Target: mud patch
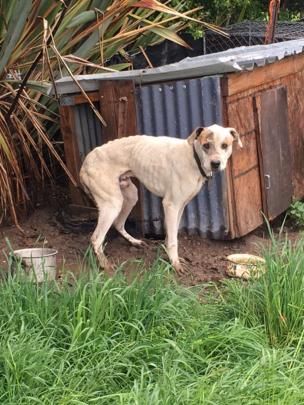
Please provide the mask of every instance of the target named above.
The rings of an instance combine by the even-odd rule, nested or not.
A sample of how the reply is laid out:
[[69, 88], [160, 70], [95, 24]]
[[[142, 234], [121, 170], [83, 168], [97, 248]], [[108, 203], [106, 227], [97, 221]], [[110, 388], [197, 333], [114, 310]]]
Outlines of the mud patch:
[[[82, 270], [81, 262], [89, 244], [91, 228], [81, 232], [69, 231], [61, 224], [55, 211], [50, 208], [39, 208], [30, 217], [21, 223], [25, 232], [24, 236], [13, 226], [0, 228], [1, 239], [0, 243], [1, 253], [0, 268], [6, 268], [5, 252], [9, 251], [5, 239], [6, 237], [14, 249], [43, 246], [58, 249], [58, 271], [63, 267], [77, 274]], [[180, 257], [184, 259], [189, 273], [178, 278], [184, 285], [193, 285], [208, 281], [217, 281], [226, 277], [227, 255], [234, 253], [245, 253], [260, 254], [262, 246], [269, 242], [266, 230], [260, 229], [255, 232], [241, 239], [232, 241], [219, 241], [204, 239], [197, 236], [188, 236], [183, 234], [179, 236], [179, 249]], [[144, 261], [147, 267], [153, 263], [158, 256], [168, 260], [162, 246], [163, 240], [146, 239], [147, 246], [143, 248], [135, 248], [118, 235], [112, 233], [107, 242], [105, 252], [116, 265], [129, 261], [124, 267], [126, 272], [132, 272], [137, 267], [134, 261]]]

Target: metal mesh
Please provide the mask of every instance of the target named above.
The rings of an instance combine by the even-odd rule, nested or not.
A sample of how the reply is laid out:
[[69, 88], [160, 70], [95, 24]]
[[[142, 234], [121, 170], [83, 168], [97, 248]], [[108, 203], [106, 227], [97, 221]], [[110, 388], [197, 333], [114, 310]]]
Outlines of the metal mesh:
[[[223, 51], [241, 46], [259, 45], [264, 44], [266, 28], [267, 22], [261, 21], [245, 21], [240, 23], [234, 24], [223, 30], [229, 34], [228, 38], [208, 30], [206, 33], [204, 40], [204, 53], [210, 54]], [[279, 42], [297, 39], [304, 38], [304, 22], [287, 22], [279, 21], [276, 26], [274, 42]]]

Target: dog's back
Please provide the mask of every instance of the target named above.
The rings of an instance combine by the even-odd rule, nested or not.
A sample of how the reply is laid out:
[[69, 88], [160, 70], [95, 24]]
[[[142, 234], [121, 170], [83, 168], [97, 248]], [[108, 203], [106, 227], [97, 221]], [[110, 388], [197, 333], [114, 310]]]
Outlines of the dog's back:
[[144, 135], [134, 135], [113, 140], [92, 150], [86, 157], [81, 168], [80, 177], [82, 177], [84, 171], [89, 171], [97, 167], [101, 170], [107, 166], [111, 165], [111, 170], [113, 174], [121, 175], [123, 172], [136, 170], [136, 165], [150, 165], [159, 162], [162, 156], [167, 155], [171, 156], [173, 149], [185, 142], [184, 140], [164, 136], [156, 137]]

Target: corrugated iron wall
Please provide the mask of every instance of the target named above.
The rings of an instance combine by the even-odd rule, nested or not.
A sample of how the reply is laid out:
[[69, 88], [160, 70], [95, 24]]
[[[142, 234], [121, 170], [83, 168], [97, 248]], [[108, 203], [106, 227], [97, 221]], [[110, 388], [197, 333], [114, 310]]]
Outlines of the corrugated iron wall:
[[[197, 126], [207, 126], [215, 123], [222, 124], [222, 107], [220, 77], [215, 76], [188, 80], [182, 80], [166, 83], [138, 86], [136, 91], [138, 128], [141, 133], [156, 136], [166, 135], [185, 139]], [[187, 206], [181, 221], [180, 228], [186, 230], [189, 234], [198, 233], [202, 236], [218, 239], [225, 238], [228, 232], [228, 222], [226, 208], [226, 178], [224, 173], [215, 175], [209, 183], [204, 185], [200, 193]], [[143, 205], [144, 217], [144, 234], [149, 235], [164, 235], [163, 220], [163, 213], [161, 199], [152, 194], [144, 188], [144, 201]]]
[[[175, 81], [174, 82], [136, 86], [137, 127], [139, 133], [156, 136], [165, 135], [174, 137], [185, 138], [198, 126], [207, 126], [215, 123], [222, 124], [222, 105], [220, 79], [219, 75], [201, 78]], [[185, 230], [190, 234], [198, 233], [202, 236], [217, 239], [226, 238], [228, 231], [228, 223], [226, 209], [226, 177], [223, 173], [214, 175], [212, 180], [205, 184], [201, 192], [187, 206], [181, 221], [180, 228]], [[71, 97], [61, 97], [61, 105], [71, 105], [74, 111], [73, 116], [75, 120], [74, 129], [79, 152], [80, 162], [93, 149], [103, 143], [102, 127], [88, 103], [75, 104]], [[163, 219], [163, 210], [161, 200], [144, 188], [142, 207], [143, 205], [143, 228], [145, 235], [151, 235], [160, 236], [164, 234]], [[97, 101], [94, 106], [99, 109]]]
[[[77, 140], [78, 147], [80, 156], [80, 160], [83, 161], [84, 157], [93, 149], [97, 146], [99, 146], [103, 143], [102, 136], [102, 127], [100, 121], [96, 117], [92, 109], [88, 103], [81, 103], [83, 104], [74, 105], [73, 107], [75, 110], [74, 116], [75, 118], [75, 133]], [[94, 103], [96, 108], [99, 109], [99, 103]]]

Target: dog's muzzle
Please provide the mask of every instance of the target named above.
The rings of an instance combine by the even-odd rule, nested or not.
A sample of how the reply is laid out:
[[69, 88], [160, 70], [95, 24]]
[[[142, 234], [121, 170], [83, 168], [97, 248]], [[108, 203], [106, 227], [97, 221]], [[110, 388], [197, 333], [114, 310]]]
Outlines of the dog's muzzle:
[[211, 161], [211, 163], [210, 163], [212, 171], [216, 171], [219, 170], [221, 162], [218, 160], [213, 160], [215, 161]]

